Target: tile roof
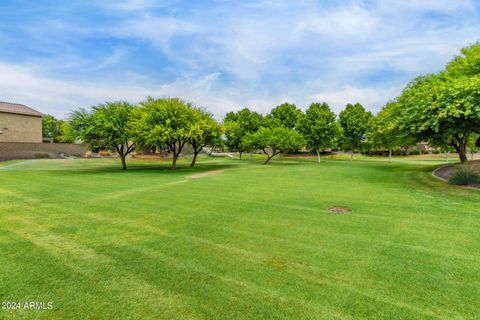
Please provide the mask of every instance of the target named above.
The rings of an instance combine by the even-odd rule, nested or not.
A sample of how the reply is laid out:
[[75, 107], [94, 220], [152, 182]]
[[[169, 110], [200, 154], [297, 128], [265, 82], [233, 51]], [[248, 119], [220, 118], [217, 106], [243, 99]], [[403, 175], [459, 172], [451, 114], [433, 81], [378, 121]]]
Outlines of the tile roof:
[[36, 116], [43, 116], [43, 114], [31, 108], [21, 104], [12, 103], [0, 101], [0, 112], [12, 113], [19, 114], [31, 115]]

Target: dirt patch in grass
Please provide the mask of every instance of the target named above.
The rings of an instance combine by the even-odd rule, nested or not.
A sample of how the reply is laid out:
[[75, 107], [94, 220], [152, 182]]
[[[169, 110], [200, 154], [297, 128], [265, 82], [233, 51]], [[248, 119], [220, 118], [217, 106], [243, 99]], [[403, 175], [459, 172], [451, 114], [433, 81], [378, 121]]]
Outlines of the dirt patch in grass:
[[195, 174], [189, 176], [189, 178], [193, 179], [197, 179], [206, 177], [212, 175], [218, 174], [223, 172], [225, 170], [210, 170], [212, 171], [203, 172]]
[[340, 214], [344, 214], [351, 213], [352, 211], [352, 209], [346, 207], [338, 206], [332, 206], [327, 209], [327, 210], [332, 213]]
[[282, 271], [283, 270], [287, 267], [287, 262], [284, 260], [279, 258], [275, 258], [275, 257], [267, 261], [267, 264], [274, 269], [278, 271]]

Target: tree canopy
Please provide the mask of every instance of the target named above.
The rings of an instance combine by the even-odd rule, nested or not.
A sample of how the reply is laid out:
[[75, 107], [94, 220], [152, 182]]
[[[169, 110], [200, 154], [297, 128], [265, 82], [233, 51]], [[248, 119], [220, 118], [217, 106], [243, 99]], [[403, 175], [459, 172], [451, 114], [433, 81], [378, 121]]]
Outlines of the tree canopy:
[[335, 139], [338, 132], [336, 124], [336, 115], [330, 109], [329, 104], [325, 103], [312, 103], [306, 111], [305, 114], [301, 116], [298, 122], [298, 131], [302, 134], [306, 141], [307, 147], [317, 152], [318, 162], [320, 162], [320, 151], [327, 148], [332, 147], [334, 139]]
[[264, 123], [264, 119], [262, 115], [247, 108], [245, 108], [237, 112], [231, 112], [227, 113], [224, 119], [225, 133], [225, 144], [229, 150], [239, 152], [241, 158], [243, 152], [249, 151], [249, 146], [245, 142], [246, 135], [256, 132]]
[[417, 77], [405, 88], [400, 96], [396, 99], [394, 112], [399, 124], [399, 129], [407, 133], [416, 141], [428, 141], [432, 146], [452, 147], [456, 150], [462, 163], [467, 162], [467, 145], [472, 134], [480, 133], [480, 45], [476, 44], [462, 50], [462, 55], [454, 58], [447, 66], [445, 70], [437, 74], [433, 74]]
[[172, 155], [172, 169], [176, 169], [177, 160], [185, 145], [191, 137], [191, 131], [196, 119], [192, 105], [177, 98], [172, 98], [156, 99], [149, 97], [146, 101], [141, 102], [137, 120], [135, 121], [136, 131], [136, 139], [141, 145], [152, 146], [156, 146], [160, 148], [166, 148]]
[[271, 127], [276, 127], [281, 126], [290, 129], [296, 128], [298, 121], [302, 115], [302, 111], [295, 106], [295, 104], [285, 103], [272, 109], [270, 113], [267, 117], [268, 125]]
[[126, 160], [126, 156], [135, 150], [136, 144], [133, 140], [132, 120], [135, 107], [127, 102], [120, 101], [118, 102], [109, 102], [92, 107], [90, 113], [84, 109], [79, 109], [72, 114], [69, 121], [74, 135], [79, 139], [89, 144], [94, 147], [110, 148], [114, 148], [117, 152], [121, 159], [122, 169], [127, 170]]
[[365, 108], [359, 103], [354, 104], [347, 104], [345, 109], [339, 114], [339, 123], [341, 127], [341, 132], [342, 136], [341, 139], [341, 143], [345, 149], [350, 150], [353, 158], [353, 152], [361, 147], [362, 141], [364, 141], [365, 137], [369, 124], [370, 120], [373, 116], [371, 112], [365, 110]]
[[193, 113], [194, 119], [189, 131], [187, 140], [191, 145], [193, 149], [194, 155], [190, 166], [194, 167], [198, 155], [202, 150], [205, 146], [214, 144], [220, 139], [223, 132], [223, 128], [213, 119], [213, 115], [200, 108], [193, 108]]
[[262, 150], [267, 156], [265, 163], [266, 164], [274, 157], [282, 152], [298, 150], [303, 147], [304, 143], [303, 137], [297, 131], [280, 126], [278, 127], [263, 127], [254, 133], [251, 133], [246, 136], [245, 142], [250, 148]]

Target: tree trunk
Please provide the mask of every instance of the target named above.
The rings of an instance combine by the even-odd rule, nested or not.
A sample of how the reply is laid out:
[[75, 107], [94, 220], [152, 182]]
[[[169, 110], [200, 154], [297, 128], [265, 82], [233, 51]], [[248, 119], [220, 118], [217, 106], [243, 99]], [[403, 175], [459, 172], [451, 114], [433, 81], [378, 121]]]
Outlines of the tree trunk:
[[122, 166], [122, 170], [127, 170], [126, 159], [126, 155], [122, 154], [120, 154], [121, 162]]
[[461, 144], [458, 149], [459, 157], [462, 164], [468, 162], [467, 151], [466, 144]]
[[177, 168], [176, 165], [177, 160], [178, 156], [178, 155], [175, 151], [173, 154], [172, 165], [171, 169], [175, 170]]
[[276, 155], [274, 154], [273, 153], [270, 157], [269, 155], [267, 159], [264, 163], [264, 165], [268, 164], [271, 159]]
[[474, 159], [474, 151], [471, 151], [471, 161], [475, 160]]
[[242, 160], [242, 153], [240, 150], [239, 155], [239, 159]]
[[445, 153], [445, 162], [448, 162], [449, 161], [448, 157], [449, 153], [447, 150]]
[[319, 149], [316, 149], [317, 155], [317, 159], [318, 163], [321, 163], [321, 158]]
[[391, 163], [392, 157], [392, 151], [390, 148], [389, 153], [389, 163]]
[[196, 162], [197, 157], [199, 152], [195, 151], [194, 152], [194, 156], [190, 165], [190, 167], [194, 167], [194, 166]]
[[351, 162], [353, 159], [353, 150], [351, 150], [350, 155], [351, 153], [350, 160]]

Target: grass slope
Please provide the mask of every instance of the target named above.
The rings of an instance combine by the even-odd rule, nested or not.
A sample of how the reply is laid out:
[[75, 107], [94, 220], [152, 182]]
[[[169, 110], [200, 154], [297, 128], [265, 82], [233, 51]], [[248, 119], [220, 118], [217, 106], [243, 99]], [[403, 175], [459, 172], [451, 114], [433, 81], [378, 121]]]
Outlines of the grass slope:
[[[282, 159], [267, 166], [260, 165], [261, 160], [203, 159], [197, 168], [169, 171], [167, 163], [135, 161], [128, 172], [118, 171], [118, 162], [111, 160], [43, 160], [0, 163], [0, 301], [53, 301], [54, 310], [0, 310], [0, 317], [34, 319], [292, 319], [351, 319], [356, 318], [401, 319], [476, 318], [480, 309], [480, 192], [453, 187], [433, 178], [430, 173], [437, 162], [386, 162], [328, 160], [319, 165], [312, 159]], [[354, 212], [343, 215], [329, 213], [325, 209], [333, 205], [350, 207]]]

